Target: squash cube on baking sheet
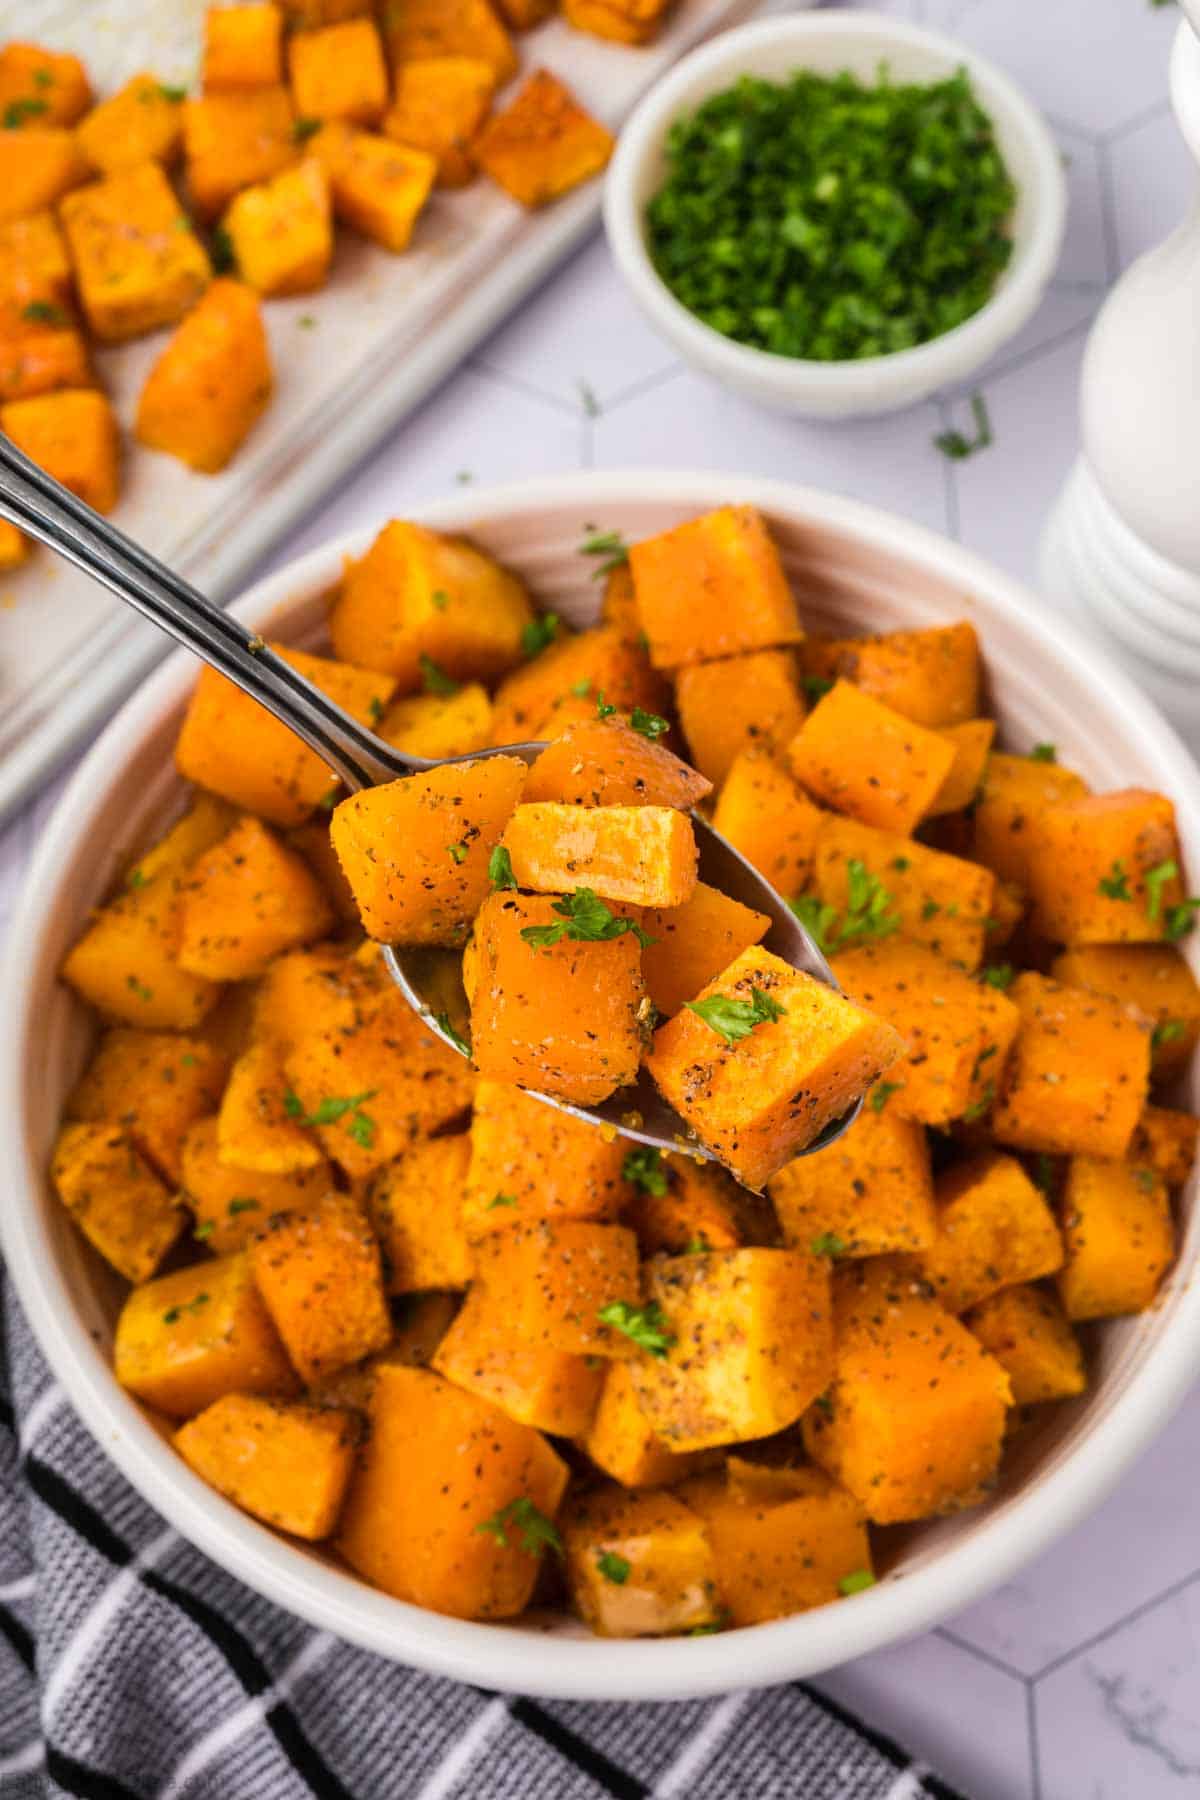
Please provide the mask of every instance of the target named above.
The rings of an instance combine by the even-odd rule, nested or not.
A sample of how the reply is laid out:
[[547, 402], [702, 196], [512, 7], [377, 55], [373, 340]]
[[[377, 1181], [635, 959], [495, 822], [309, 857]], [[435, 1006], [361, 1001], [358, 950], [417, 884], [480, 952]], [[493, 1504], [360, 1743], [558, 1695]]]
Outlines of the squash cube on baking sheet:
[[1085, 1390], [1087, 1381], [1081, 1344], [1055, 1295], [1039, 1286], [1019, 1285], [1005, 1289], [972, 1308], [962, 1321], [1004, 1368], [1009, 1377], [1015, 1406], [1024, 1406], [1076, 1396]]
[[1036, 820], [1028, 854], [1028, 880], [1037, 928], [1050, 940], [1067, 944], [1156, 942], [1166, 937], [1171, 914], [1185, 896], [1173, 804], [1163, 795], [1133, 788], [1120, 792], [1081, 796], [1046, 808]]
[[486, 121], [474, 140], [474, 154], [479, 167], [524, 208], [536, 210], [601, 172], [608, 164], [615, 142], [611, 133], [581, 107], [570, 90], [547, 69], [535, 69], [512, 101]]
[[203, 292], [212, 276], [209, 260], [158, 162], [146, 162], [114, 172], [68, 196], [60, 207], [81, 300], [91, 331], [102, 341], [121, 341], [179, 321]]
[[649, 997], [660, 1014], [670, 1016], [686, 1002], [696, 997], [707, 984], [747, 949], [760, 942], [770, 926], [770, 918], [699, 880], [689, 898], [675, 906], [647, 908], [642, 925], [651, 942], [643, 948], [642, 969]]
[[698, 1472], [710, 1459], [707, 1452], [681, 1453], [670, 1450], [654, 1431], [639, 1402], [630, 1363], [615, 1361], [609, 1363], [593, 1418], [579, 1442], [595, 1466], [625, 1487], [662, 1487]]
[[865, 824], [908, 836], [928, 813], [955, 762], [955, 748], [937, 732], [917, 725], [846, 681], [839, 681], [816, 705], [787, 751], [792, 770], [803, 787], [817, 800]]
[[332, 1169], [323, 1157], [310, 1167], [274, 1173], [237, 1166], [221, 1159], [218, 1118], [208, 1117], [198, 1120], [188, 1131], [183, 1144], [181, 1184], [183, 1198], [196, 1216], [196, 1236], [218, 1256], [242, 1249], [272, 1215], [310, 1207], [334, 1187]]
[[981, 674], [978, 638], [974, 626], [964, 621], [948, 626], [889, 632], [873, 636], [841, 638], [809, 637], [803, 651], [804, 670], [814, 683], [847, 681], [915, 723], [934, 729], [958, 725], [975, 718], [979, 711]]
[[139, 1285], [130, 1293], [117, 1322], [113, 1348], [114, 1370], [118, 1382], [142, 1401], [171, 1417], [190, 1418], [228, 1393], [257, 1394], [288, 1398], [299, 1392], [299, 1383], [254, 1281], [248, 1255], [243, 1253], [207, 1261]]
[[65, 238], [54, 214], [46, 209], [27, 217], [0, 222], [0, 299], [25, 309], [32, 305], [42, 312], [47, 305], [65, 310], [69, 308], [73, 290], [73, 276]]
[[642, 1046], [643, 987], [638, 938], [632, 929], [605, 941], [575, 941], [567, 933], [553, 942], [530, 941], [525, 932], [536, 932], [543, 940], [568, 922], [558, 910], [571, 902], [501, 891], [488, 896], [477, 915], [473, 940], [477, 977], [471, 1010], [472, 1057], [479, 1073], [587, 1105], [596, 1104], [636, 1078]]
[[418, 1141], [406, 1153], [377, 1172], [367, 1189], [367, 1210], [382, 1251], [387, 1292], [400, 1295], [432, 1289], [463, 1289], [470, 1282], [474, 1260], [462, 1225], [461, 1212], [471, 1147], [466, 1133]]
[[514, 1420], [552, 1434], [573, 1437], [586, 1431], [597, 1403], [606, 1365], [599, 1358], [558, 1350], [541, 1343], [533, 1345], [517, 1336], [510, 1321], [506, 1297], [474, 1287], [432, 1356], [432, 1367], [456, 1385], [493, 1403]]
[[89, 179], [90, 169], [73, 131], [55, 128], [0, 131], [0, 221], [16, 221], [55, 206], [63, 197]]
[[407, 64], [431, 58], [454, 56], [477, 58], [486, 62], [492, 69], [496, 86], [504, 85], [517, 73], [518, 56], [506, 29], [488, 0], [390, 0], [385, 12], [384, 28], [390, 59], [397, 73]]
[[67, 1103], [66, 1116], [71, 1120], [120, 1124], [136, 1147], [168, 1182], [177, 1184], [181, 1174], [183, 1141], [194, 1120], [215, 1110], [221, 1094], [227, 1067], [225, 1059], [204, 1042], [180, 1035], [115, 1027], [104, 1034], [97, 1050]]
[[705, 1474], [684, 1483], [678, 1497], [705, 1521], [715, 1557], [717, 1586], [728, 1623], [736, 1627], [761, 1623], [835, 1601], [848, 1590], [846, 1582], [872, 1574], [872, 1559], [862, 1506], [846, 1489], [812, 1466], [773, 1470], [730, 1457], [726, 1473]]
[[70, 389], [0, 404], [0, 428], [34, 462], [95, 510], [104, 513], [112, 511], [118, 496], [120, 472], [120, 442], [117, 422], [108, 398], [94, 389]]
[[389, 984], [362, 1012], [354, 1026], [320, 1030], [299, 1040], [286, 1059], [286, 1072], [305, 1117], [313, 1119], [322, 1148], [353, 1178], [364, 1176], [408, 1150], [417, 1139], [448, 1126], [470, 1107], [475, 1079], [464, 1057], [444, 1044], [413, 1011], [404, 996]]
[[639, 1289], [638, 1248], [633, 1232], [619, 1225], [556, 1218], [528, 1226], [516, 1225], [478, 1240], [475, 1247], [477, 1283], [502, 1306], [512, 1331], [528, 1344], [577, 1354], [621, 1357], [635, 1355], [632, 1340], [601, 1316], [610, 1308], [637, 1304]]
[[405, 696], [393, 702], [377, 726], [377, 735], [407, 754], [435, 760], [469, 754], [489, 746], [491, 739], [492, 704], [486, 688], [478, 683], [469, 683], [449, 695], [429, 694]]
[[1180, 952], [1172, 945], [1142, 944], [1090, 944], [1077, 946], [1061, 953], [1051, 965], [1051, 977], [1068, 986], [1091, 989], [1130, 1004], [1153, 1021], [1151, 1069], [1153, 1080], [1167, 1080], [1186, 1069], [1200, 1034], [1200, 985]]
[[838, 915], [835, 931], [852, 917], [852, 904], [867, 877], [886, 898], [885, 914], [897, 935], [925, 943], [946, 960], [970, 971], [977, 969], [984, 955], [987, 929], [995, 898], [996, 879], [989, 871], [967, 861], [851, 819], [826, 816], [817, 833], [811, 890]]
[[939, 1127], [965, 1117], [981, 1117], [996, 1097], [1022, 1016], [1008, 994], [978, 982], [922, 945], [889, 940], [862, 945], [836, 955], [833, 968], [844, 990], [859, 1004], [891, 1024], [908, 1046], [908, 1056], [894, 1066], [869, 1103], [894, 1108], [904, 1117]]
[[369, 1412], [370, 1432], [345, 1504], [337, 1544], [343, 1558], [376, 1588], [431, 1610], [456, 1617], [496, 1619], [519, 1615], [531, 1599], [548, 1533], [569, 1479], [567, 1468], [539, 1432], [510, 1418], [497, 1407], [426, 1370], [381, 1364], [376, 1372]]
[[1022, 1017], [1008, 1073], [992, 1116], [992, 1131], [997, 1142], [1024, 1150], [1121, 1158], [1127, 1150], [1147, 1098], [1151, 1027], [1146, 1016], [1108, 995], [1064, 986], [1028, 970], [1016, 978], [1009, 992]]
[[308, 1211], [272, 1216], [249, 1251], [255, 1282], [297, 1372], [307, 1385], [385, 1346], [391, 1338], [391, 1322], [384, 1287], [379, 1245], [357, 1200], [347, 1194], [329, 1193]]
[[711, 792], [711, 783], [661, 744], [653, 741], [619, 717], [577, 719], [543, 750], [530, 770], [524, 797], [530, 802], [552, 802], [581, 807], [671, 807], [687, 812]]
[[463, 540], [451, 538], [404, 520], [392, 520], [381, 529], [362, 558], [348, 561], [342, 588], [330, 616], [330, 634], [337, 656], [393, 675], [402, 694], [418, 689], [431, 668], [458, 681], [496, 679], [522, 660], [522, 636], [534, 613], [522, 583], [488, 555]]
[[520, 800], [527, 765], [518, 757], [496, 756], [470, 763], [446, 765], [367, 789], [342, 800], [334, 810], [331, 829], [334, 848], [357, 901], [365, 930], [376, 940], [412, 944], [460, 944], [491, 890], [489, 861]]
[[290, 37], [288, 55], [291, 86], [297, 113], [302, 120], [339, 120], [359, 124], [374, 124], [381, 118], [388, 102], [388, 75], [378, 28], [370, 18], [358, 18]]
[[639, 46], [653, 42], [675, 0], [562, 0], [562, 10], [565, 21], [573, 28], [613, 42]]
[[619, 1137], [609, 1139], [593, 1126], [504, 1082], [480, 1079], [476, 1091], [470, 1133], [471, 1154], [466, 1176], [462, 1218], [468, 1238], [476, 1239], [519, 1223], [565, 1218], [612, 1222], [628, 1203], [629, 1192], [621, 1173], [629, 1146]]
[[561, 1518], [567, 1581], [572, 1604], [589, 1629], [601, 1637], [635, 1638], [672, 1635], [719, 1623], [723, 1616], [717, 1589], [715, 1558], [704, 1520], [670, 1493], [649, 1491], [633, 1493], [611, 1484], [571, 1496]]
[[397, 70], [393, 102], [383, 121], [382, 129], [387, 138], [435, 157], [438, 166], [437, 185], [451, 189], [467, 185], [477, 174], [472, 143], [490, 108], [496, 80], [494, 69], [487, 61], [472, 56], [440, 56], [402, 63]]
[[766, 1180], [838, 1118], [904, 1053], [904, 1042], [884, 1020], [874, 1018], [830, 988], [756, 945], [744, 952], [693, 1001], [657, 1030], [646, 1064], [661, 1092], [706, 1146], [748, 1187], [761, 1188]]
[[248, 287], [237, 281], [222, 279], [215, 281], [177, 329], [151, 369], [139, 399], [135, 430], [140, 443], [174, 456], [199, 473], [215, 473], [226, 467], [269, 403], [274, 383], [269, 347], [257, 298]]
[[839, 1257], [857, 1257], [926, 1249], [934, 1240], [936, 1225], [929, 1149], [923, 1127], [902, 1116], [894, 1105], [877, 1108], [869, 1102], [846, 1132], [818, 1156], [796, 1158], [769, 1180], [768, 1189], [787, 1243]]
[[770, 1246], [779, 1243], [779, 1226], [769, 1200], [738, 1185], [728, 1173], [711, 1162], [700, 1162], [687, 1155], [666, 1156], [633, 1150], [630, 1162], [638, 1192], [627, 1213], [627, 1221], [637, 1233], [642, 1256], [692, 1254], [739, 1248], [748, 1245]]
[[637, 708], [659, 714], [668, 702], [664, 681], [653, 671], [643, 648], [627, 640], [618, 627], [605, 625], [571, 636], [560, 636], [522, 668], [517, 668], [502, 681], [494, 698], [492, 742], [498, 744], [557, 738], [571, 722], [595, 722], [600, 699], [628, 716]]
[[[302, 824], [334, 785], [334, 778], [318, 756], [262, 706], [213, 670], [204, 668], [193, 690], [175, 751], [176, 768], [183, 777], [280, 826]], [[395, 684], [388, 676], [272, 643], [271, 648], [360, 722], [367, 726], [389, 700]]]
[[132, 76], [121, 88], [90, 111], [77, 128], [77, 141], [85, 159], [98, 174], [110, 175], [147, 162], [170, 165], [181, 150], [183, 126], [183, 92], [165, 85], [152, 73], [145, 72]]
[[339, 121], [330, 121], [311, 140], [310, 153], [323, 163], [329, 178], [335, 214], [338, 219], [395, 254], [405, 251], [435, 182], [438, 166], [435, 157]]
[[62, 965], [61, 976], [108, 1020], [141, 1028], [187, 1030], [199, 1024], [214, 1008], [221, 992], [217, 983], [182, 968], [179, 961], [181, 938], [181, 875], [165, 871], [149, 879], [136, 870], [137, 878], [114, 899], [94, 913], [86, 930], [71, 948]]
[[700, 1450], [766, 1436], [793, 1424], [830, 1382], [833, 1354], [828, 1262], [803, 1251], [755, 1247], [653, 1260], [644, 1267], [647, 1308], [661, 1326], [662, 1351], [635, 1350], [631, 1368], [639, 1404], [655, 1433], [674, 1451]]
[[60, 1199], [87, 1239], [124, 1278], [134, 1284], [149, 1280], [184, 1229], [188, 1218], [171, 1191], [138, 1152], [120, 1125], [101, 1123], [73, 1123], [60, 1129], [50, 1173]]
[[279, 87], [283, 79], [282, 48], [283, 15], [274, 4], [242, 4], [208, 8], [205, 16], [202, 84], [205, 94], [263, 88]]
[[182, 969], [213, 981], [246, 980], [261, 975], [276, 955], [318, 938], [335, 925], [333, 907], [303, 859], [280, 842], [257, 818], [246, 817], [219, 843], [199, 858], [188, 874], [182, 897], [179, 960]]
[[1087, 785], [1078, 774], [1052, 760], [994, 752], [989, 758], [974, 814], [973, 858], [994, 871], [998, 878], [1028, 887], [1030, 851], [1038, 822], [1047, 810], [1088, 794]]
[[1185, 1184], [1194, 1167], [1200, 1130], [1200, 1121], [1193, 1114], [1156, 1106], [1147, 1106], [1140, 1117], [1125, 1159], [1134, 1165], [1151, 1167], [1171, 1189], [1178, 1188]]
[[638, 610], [654, 666], [667, 670], [748, 652], [799, 643], [804, 635], [780, 557], [763, 516], [751, 506], [725, 506], [632, 546], [628, 552]]
[[797, 674], [795, 651], [788, 649], [767, 649], [681, 667], [676, 675], [676, 704], [689, 752], [698, 769], [716, 786], [724, 782], [738, 754], [749, 747], [784, 748], [794, 737], [804, 722], [806, 709]]
[[279, 1530], [309, 1541], [320, 1541], [333, 1533], [356, 1458], [362, 1423], [351, 1411], [251, 1395], [227, 1394], [175, 1433], [174, 1446], [193, 1470], [236, 1505]]
[[293, 168], [287, 168], [266, 182], [244, 190], [233, 200], [224, 221], [240, 276], [254, 291], [267, 296], [293, 295], [318, 288], [326, 281], [333, 250], [332, 210], [328, 178], [320, 162], [310, 157]]
[[184, 106], [184, 140], [187, 189], [194, 210], [207, 221], [219, 216], [239, 190], [267, 180], [300, 157], [291, 96], [282, 84], [235, 91], [218, 92], [187, 100]]
[[952, 1512], [983, 1499], [999, 1465], [1011, 1391], [1006, 1371], [955, 1317], [933, 1300], [900, 1259], [880, 1258], [847, 1265], [834, 1278], [835, 1374], [828, 1397], [804, 1416], [804, 1437], [810, 1456], [855, 1496], [872, 1522], [894, 1523]]
[[684, 813], [668, 807], [606, 805], [589, 807], [540, 802], [518, 805], [506, 824], [503, 839], [518, 887], [555, 895], [585, 886], [605, 900], [640, 906], [672, 907], [684, 904], [695, 889], [698, 855], [692, 823]]
[[87, 389], [95, 384], [86, 340], [66, 310], [56, 302], [42, 299], [24, 302], [0, 299], [0, 404], [67, 389]]
[[1065, 1261], [1058, 1277], [1058, 1291], [1069, 1320], [1078, 1321], [1142, 1312], [1152, 1305], [1177, 1248], [1166, 1182], [1151, 1168], [1078, 1154], [1070, 1159], [1061, 1201]]
[[808, 885], [822, 813], [805, 794], [784, 765], [766, 750], [748, 749], [738, 754], [720, 791], [713, 816], [714, 827], [785, 897], [795, 896]]
[[941, 735], [954, 747], [955, 759], [928, 812], [931, 818], [961, 811], [972, 804], [981, 790], [996, 730], [995, 720], [977, 719], [941, 728]]
[[937, 1235], [919, 1256], [919, 1266], [941, 1304], [950, 1312], [961, 1313], [1003, 1288], [1054, 1274], [1063, 1264], [1063, 1242], [1048, 1202], [1015, 1158], [997, 1153], [986, 1153], [949, 1168], [936, 1183]]
[[11, 41], [0, 50], [0, 120], [6, 130], [68, 126], [74, 124], [91, 104], [92, 92], [84, 64], [75, 55], [56, 52], [31, 42]]
[[218, 1152], [220, 1160], [237, 1169], [246, 1169], [272, 1176], [289, 1176], [327, 1166], [320, 1147], [292, 1102], [278, 1046], [266, 1041], [253, 1041], [234, 1063], [221, 1101], [218, 1117]]

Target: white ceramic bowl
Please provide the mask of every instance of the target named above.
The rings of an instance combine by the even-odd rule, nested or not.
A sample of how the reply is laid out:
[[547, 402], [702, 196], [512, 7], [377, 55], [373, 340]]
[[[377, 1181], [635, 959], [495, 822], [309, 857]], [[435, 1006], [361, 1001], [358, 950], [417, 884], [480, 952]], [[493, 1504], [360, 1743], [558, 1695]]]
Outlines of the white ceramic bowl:
[[[826, 11], [760, 22], [725, 33], [685, 58], [649, 91], [625, 125], [607, 176], [603, 208], [609, 242], [618, 268], [648, 318], [686, 360], [744, 396], [775, 409], [825, 419], [887, 412], [924, 398], [939, 388], [965, 380], [1021, 328], [1038, 305], [1058, 258], [1066, 218], [1066, 185], [1058, 150], [1039, 113], [1000, 69], [950, 37], [879, 14]], [[993, 120], [999, 145], [1019, 192], [1012, 227], [1014, 250], [991, 298], [975, 316], [940, 337], [906, 351], [855, 361], [825, 363], [782, 356], [739, 344], [703, 323], [678, 301], [658, 275], [647, 251], [643, 213], [666, 175], [665, 144], [671, 123], [746, 74], [782, 80], [799, 67], [831, 75], [847, 69], [866, 82], [875, 79], [883, 62], [896, 80], [933, 81], [965, 66], [981, 104]]]
[[[32, 1326], [81, 1419], [146, 1499], [221, 1566], [304, 1619], [389, 1658], [492, 1688], [576, 1698], [650, 1700], [704, 1694], [813, 1674], [931, 1625], [1006, 1578], [1096, 1502], [1181, 1398], [1200, 1364], [1200, 1290], [1190, 1282], [1199, 1225], [1188, 1223], [1180, 1266], [1153, 1312], [1095, 1333], [1092, 1389], [1081, 1401], [1049, 1411], [987, 1506], [910, 1532], [888, 1552], [887, 1572], [874, 1589], [846, 1602], [737, 1633], [670, 1641], [604, 1642], [563, 1620], [510, 1626], [464, 1623], [424, 1612], [375, 1592], [316, 1552], [303, 1551], [236, 1510], [195, 1477], [111, 1376], [108, 1355], [121, 1287], [78, 1236], [49, 1190], [45, 1172], [62, 1102], [86, 1055], [91, 1033], [82, 1008], [55, 979], [62, 957], [122, 861], [181, 801], [170, 752], [197, 666], [177, 653], [122, 710], [78, 769], [43, 837], [14, 921], [3, 976], [6, 1025], [0, 1045], [0, 1141], [3, 1248]], [[844, 499], [770, 481], [640, 471], [571, 476], [467, 494], [421, 509], [432, 527], [468, 532], [525, 576], [535, 594], [580, 623], [595, 617], [600, 592], [578, 547], [586, 525], [642, 537], [729, 500], [758, 504], [774, 527], [806, 619], [813, 627], [894, 628], [971, 617], [983, 636], [992, 695], [1007, 742], [1018, 749], [1048, 739], [1098, 787], [1140, 784], [1172, 794], [1191, 871], [1200, 871], [1200, 805], [1194, 764], [1152, 708], [1112, 666], [1056, 625], [1030, 594], [957, 546], [916, 526]], [[325, 593], [339, 578], [344, 556], [366, 547], [366, 533], [315, 551], [260, 583], [236, 608], [249, 625], [304, 644], [321, 643]]]

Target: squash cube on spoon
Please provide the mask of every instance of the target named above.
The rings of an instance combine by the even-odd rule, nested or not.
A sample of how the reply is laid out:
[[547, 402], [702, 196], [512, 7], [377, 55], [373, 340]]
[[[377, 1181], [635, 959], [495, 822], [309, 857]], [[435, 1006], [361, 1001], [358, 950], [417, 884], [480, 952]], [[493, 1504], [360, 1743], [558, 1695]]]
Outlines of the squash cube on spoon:
[[692, 823], [684, 813], [669, 807], [629, 806], [584, 807], [544, 802], [518, 805], [502, 836], [518, 886], [544, 893], [562, 893], [584, 885], [605, 900], [640, 906], [677, 906], [689, 899], [695, 887], [698, 856]]
[[[528, 802], [554, 802], [581, 807], [673, 807], [686, 812], [712, 792], [712, 783], [662, 745], [619, 717], [577, 719], [544, 749], [531, 769], [524, 796]], [[660, 733], [666, 722], [655, 718], [650, 728]]]
[[651, 942], [643, 950], [643, 973], [651, 1000], [663, 1016], [672, 1015], [746, 949], [762, 940], [770, 925], [769, 917], [699, 880], [689, 898], [673, 906], [648, 909], [642, 924]]

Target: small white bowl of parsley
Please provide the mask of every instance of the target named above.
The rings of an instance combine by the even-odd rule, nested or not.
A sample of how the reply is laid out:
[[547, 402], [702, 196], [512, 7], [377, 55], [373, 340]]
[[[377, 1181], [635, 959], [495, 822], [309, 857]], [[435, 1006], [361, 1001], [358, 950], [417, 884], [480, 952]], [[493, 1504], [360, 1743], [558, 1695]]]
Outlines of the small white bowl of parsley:
[[803, 416], [838, 417], [891, 411], [969, 377], [1024, 325], [1040, 301], [1058, 258], [1066, 217], [1066, 185], [1058, 149], [1038, 112], [1002, 72], [948, 37], [877, 14], [836, 12], [777, 18], [726, 33], [687, 58], [648, 94], [625, 127], [607, 179], [604, 214], [614, 258], [643, 310], [686, 359], [726, 385], [766, 405]]

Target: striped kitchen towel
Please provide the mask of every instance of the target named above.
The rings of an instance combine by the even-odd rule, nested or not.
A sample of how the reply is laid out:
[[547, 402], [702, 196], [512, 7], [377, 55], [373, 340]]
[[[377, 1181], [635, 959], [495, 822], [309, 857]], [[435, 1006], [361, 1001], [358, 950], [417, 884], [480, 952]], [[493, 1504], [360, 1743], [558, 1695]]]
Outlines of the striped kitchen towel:
[[959, 1798], [890, 1742], [801, 1682], [767, 1692], [734, 1692], [714, 1702], [608, 1706], [497, 1697], [399, 1668], [310, 1628], [259, 1598], [178, 1537], [129, 1487], [77, 1419], [44, 1363], [0, 1268], [0, 1795], [5, 1800], [39, 1800], [65, 1795], [108, 1800], [544, 1800], [918, 1800]]

